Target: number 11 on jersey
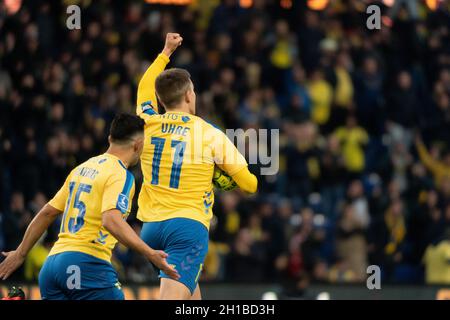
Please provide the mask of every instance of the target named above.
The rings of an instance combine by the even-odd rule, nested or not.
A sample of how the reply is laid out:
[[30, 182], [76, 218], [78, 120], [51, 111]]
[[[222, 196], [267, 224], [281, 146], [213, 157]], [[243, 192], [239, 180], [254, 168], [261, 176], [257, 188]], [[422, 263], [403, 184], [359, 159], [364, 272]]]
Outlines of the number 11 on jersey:
[[[178, 189], [181, 172], [186, 144], [187, 143], [183, 141], [173, 140], [171, 142], [171, 148], [175, 149], [175, 153], [173, 159], [169, 185], [171, 188]], [[152, 177], [151, 184], [158, 185], [159, 181], [159, 170], [161, 161], [162, 153], [163, 152], [166, 140], [165, 138], [153, 137], [151, 139], [151, 143], [155, 146], [153, 159], [152, 164]]]

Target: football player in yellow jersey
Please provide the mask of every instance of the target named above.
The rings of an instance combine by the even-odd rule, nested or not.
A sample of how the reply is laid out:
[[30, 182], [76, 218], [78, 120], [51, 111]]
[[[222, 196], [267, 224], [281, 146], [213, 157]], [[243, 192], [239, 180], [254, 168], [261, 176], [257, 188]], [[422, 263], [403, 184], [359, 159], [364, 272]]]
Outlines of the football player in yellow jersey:
[[[150, 246], [164, 251], [169, 254], [168, 263], [174, 265], [181, 277], [177, 280], [173, 280], [162, 270], [161, 275], [160, 299], [201, 299], [198, 281], [208, 248], [208, 232], [214, 200], [213, 177], [215, 165], [228, 174], [243, 191], [250, 193], [257, 192], [257, 178], [249, 172], [246, 160], [224, 133], [196, 115], [196, 97], [193, 84], [187, 71], [182, 69], [171, 69], [164, 71], [171, 55], [182, 42], [181, 35], [174, 33], [169, 33], [163, 50], [142, 77], [138, 89], [137, 114], [145, 120], [145, 139], [141, 162], [144, 179], [139, 198], [138, 219], [144, 222], [140, 237]], [[167, 113], [157, 114], [157, 98]]]
[[30, 224], [19, 247], [14, 251], [3, 253], [6, 258], [0, 265], [0, 279], [5, 279], [22, 264], [27, 254], [49, 226], [62, 214], [59, 237], [52, 249], [39, 275], [39, 283], [42, 299], [56, 300], [88, 299], [93, 300], [103, 299], [107, 300], [124, 299], [116, 273], [110, 262], [112, 251], [118, 240], [129, 248], [136, 250], [175, 279], [179, 278], [177, 272], [166, 262], [167, 254], [153, 249], [146, 245], [125, 221], [131, 209], [131, 202], [134, 192], [134, 178], [127, 168], [136, 164], [142, 152], [144, 123], [141, 118], [134, 115], [121, 114], [117, 116], [112, 123], [109, 136], [110, 146], [106, 153], [92, 158], [73, 169], [62, 187], [55, 196], [36, 216]]

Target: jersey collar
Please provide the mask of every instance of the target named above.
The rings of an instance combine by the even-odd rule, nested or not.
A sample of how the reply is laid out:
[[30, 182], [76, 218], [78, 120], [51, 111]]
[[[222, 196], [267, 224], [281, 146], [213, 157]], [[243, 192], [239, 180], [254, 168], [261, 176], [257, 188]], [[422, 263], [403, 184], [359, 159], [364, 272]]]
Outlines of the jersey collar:
[[108, 153], [103, 154], [108, 157], [110, 157], [116, 159], [122, 167], [126, 170], [127, 170], [127, 168], [123, 162], [116, 156], [112, 154]]

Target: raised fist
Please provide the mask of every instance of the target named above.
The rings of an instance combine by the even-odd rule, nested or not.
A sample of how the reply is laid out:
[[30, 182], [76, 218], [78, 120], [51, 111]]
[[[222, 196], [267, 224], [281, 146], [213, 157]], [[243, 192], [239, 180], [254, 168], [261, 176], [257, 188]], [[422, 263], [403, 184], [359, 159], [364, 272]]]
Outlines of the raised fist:
[[183, 38], [177, 33], [167, 33], [166, 38], [165, 45], [163, 51], [164, 54], [169, 57], [177, 48], [177, 47], [181, 45]]

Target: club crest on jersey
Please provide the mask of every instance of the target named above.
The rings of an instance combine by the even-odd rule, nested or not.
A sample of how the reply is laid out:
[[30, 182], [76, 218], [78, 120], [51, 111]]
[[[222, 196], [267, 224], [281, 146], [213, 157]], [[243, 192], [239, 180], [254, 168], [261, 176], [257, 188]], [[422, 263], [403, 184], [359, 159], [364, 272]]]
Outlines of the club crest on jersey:
[[129, 199], [128, 196], [122, 193], [120, 194], [119, 195], [117, 205], [118, 208], [122, 213], [126, 213], [128, 208], [129, 203]]
[[184, 123], [188, 122], [190, 119], [190, 117], [188, 116], [182, 116], [182, 118], [181, 118]]

